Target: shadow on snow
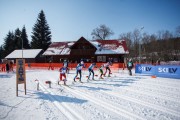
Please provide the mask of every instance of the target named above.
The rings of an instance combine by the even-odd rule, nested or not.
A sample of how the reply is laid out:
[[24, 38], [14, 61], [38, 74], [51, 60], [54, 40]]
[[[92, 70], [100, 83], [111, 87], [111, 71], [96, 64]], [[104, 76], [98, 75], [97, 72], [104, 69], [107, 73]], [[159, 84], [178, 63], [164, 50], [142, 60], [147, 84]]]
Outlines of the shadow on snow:
[[0, 78], [10, 78], [14, 75], [8, 74], [10, 75], [6, 74], [0, 74]]
[[35, 99], [37, 99], [50, 100], [48, 101], [55, 102], [53, 101], [62, 102], [66, 102], [75, 103], [82, 104], [88, 101], [86, 100], [85, 100], [77, 98], [70, 97], [66, 96], [54, 95], [48, 93], [38, 92], [36, 93], [34, 93], [38, 95], [38, 98]]
[[132, 84], [137, 81], [140, 81], [136, 78], [131, 78], [125, 77], [127, 78], [113, 78], [110, 80], [106, 80], [102, 82], [103, 81], [97, 82], [99, 81], [95, 82], [90, 83], [92, 84], [95, 84], [104, 85], [117, 87], [128, 86], [131, 84]]
[[111, 90], [109, 89], [108, 89], [100, 87], [95, 87], [83, 86], [78, 86], [76, 87], [83, 88], [88, 88], [86, 89], [94, 91], [105, 90]]

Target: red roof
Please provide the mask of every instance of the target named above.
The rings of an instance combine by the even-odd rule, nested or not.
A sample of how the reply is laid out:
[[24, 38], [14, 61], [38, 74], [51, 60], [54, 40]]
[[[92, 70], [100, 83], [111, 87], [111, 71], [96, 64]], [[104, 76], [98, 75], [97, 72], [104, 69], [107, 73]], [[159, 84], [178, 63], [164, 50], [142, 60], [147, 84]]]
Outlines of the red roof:
[[[125, 40], [91, 40], [88, 42], [97, 48], [97, 52], [96, 50], [95, 54], [128, 54], [129, 52], [127, 47], [126, 42]], [[53, 42], [49, 47], [44, 53], [43, 55], [69, 55], [71, 50], [70, 46], [71, 47], [75, 43], [78, 41], [71, 41], [65, 42], [65, 41], [63, 42]], [[86, 40], [85, 37], [84, 39]]]
[[93, 40], [91, 41], [96, 41], [102, 45], [102, 46], [111, 45], [116, 45], [113, 47], [108, 49], [116, 49], [120, 46], [123, 46], [124, 50], [127, 51], [128, 51], [127, 44], [126, 46], [126, 41], [124, 40]]

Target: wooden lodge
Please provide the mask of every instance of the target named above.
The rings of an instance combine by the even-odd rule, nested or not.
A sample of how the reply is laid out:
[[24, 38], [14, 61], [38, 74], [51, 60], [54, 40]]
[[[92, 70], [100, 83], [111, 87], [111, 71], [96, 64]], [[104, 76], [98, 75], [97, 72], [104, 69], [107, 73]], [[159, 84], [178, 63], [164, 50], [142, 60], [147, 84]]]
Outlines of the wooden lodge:
[[125, 40], [87, 40], [83, 37], [80, 38], [80, 39], [76, 41], [58, 42], [53, 42], [49, 47], [43, 54], [43, 56], [46, 56], [46, 62], [52, 61], [50, 62], [57, 63], [65, 61], [63, 60], [68, 60], [69, 62], [74, 63], [78, 62], [83, 59], [86, 62], [106, 62], [110, 60], [111, 60], [114, 62], [124, 62], [124, 55], [128, 54], [129, 52]]

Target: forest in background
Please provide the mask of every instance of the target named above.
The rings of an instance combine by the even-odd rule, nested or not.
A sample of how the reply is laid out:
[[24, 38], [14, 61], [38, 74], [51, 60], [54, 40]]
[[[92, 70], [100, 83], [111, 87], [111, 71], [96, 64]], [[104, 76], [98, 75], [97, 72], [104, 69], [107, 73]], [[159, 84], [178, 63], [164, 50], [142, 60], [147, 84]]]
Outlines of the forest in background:
[[125, 33], [120, 35], [119, 39], [125, 39], [128, 47], [129, 49], [129, 53], [127, 56], [128, 58], [132, 58], [136, 61], [138, 61], [139, 57], [139, 54], [141, 54], [141, 61], [145, 63], [145, 62], [149, 62], [154, 61], [154, 62], [158, 60], [165, 61], [180, 61], [180, 26], [178, 27], [177, 27], [175, 35], [167, 30], [165, 31], [160, 31], [155, 34], [150, 35], [144, 32], [145, 33], [140, 33], [143, 31], [136, 29], [132, 32]]

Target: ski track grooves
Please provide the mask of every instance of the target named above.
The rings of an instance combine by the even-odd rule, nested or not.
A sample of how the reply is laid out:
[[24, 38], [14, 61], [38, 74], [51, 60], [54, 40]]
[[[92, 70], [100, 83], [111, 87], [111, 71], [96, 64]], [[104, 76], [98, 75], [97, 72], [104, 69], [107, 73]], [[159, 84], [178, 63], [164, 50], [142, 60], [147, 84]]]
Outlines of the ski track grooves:
[[[138, 83], [134, 86], [132, 87], [134, 88], [122, 88], [127, 90], [133, 92], [137, 91], [135, 92], [138, 93], [144, 94], [144, 92], [148, 93], [147, 94], [147, 95], [152, 96], [154, 94], [155, 94], [161, 98], [165, 98], [164, 99], [172, 101], [180, 103], [178, 102], [180, 101], [175, 101], [174, 99], [178, 100], [180, 98], [179, 94], [174, 94], [174, 92], [167, 91], [160, 89], [156, 89], [158, 88], [153, 87], [153, 91], [150, 91], [149, 87], [145, 86], [141, 86], [141, 88]], [[142, 92], [138, 89], [142, 89], [142, 88], [146, 90], [149, 90], [147, 91], [149, 92], [145, 91]], [[169, 93], [170, 95], [174, 95], [172, 96], [170, 96], [166, 94]], [[141, 84], [145, 84], [147, 83], [143, 83]], [[157, 91], [159, 92], [154, 92]], [[134, 90], [131, 90], [132, 89]]]
[[[177, 89], [179, 92], [180, 90], [177, 83], [175, 84], [165, 83], [161, 82], [163, 83], [158, 82], [160, 83], [156, 82], [148, 81], [149, 82], [145, 81], [140, 81], [136, 82], [137, 85], [141, 84], [154, 86], [163, 87], [170, 89]], [[125, 81], [120, 79], [114, 79], [117, 80], [120, 82]], [[113, 82], [113, 81], [112, 80], [112, 82]], [[170, 85], [169, 86], [169, 84], [170, 84]]]
[[[154, 95], [154, 93], [161, 96], [164, 96], [175, 99], [180, 99], [180, 96], [178, 94], [174, 94], [174, 91], [173, 93], [168, 91], [160, 90], [161, 89], [152, 88], [150, 89], [149, 87], [141, 86], [142, 87], [138, 86], [132, 86], [134, 87], [130, 89], [137, 89], [139, 92], [139, 89], [143, 89], [142, 88], [146, 90], [148, 90], [149, 93], [153, 93]], [[125, 89], [126, 89], [126, 88], [125, 87]]]
[[[174, 91], [170, 91], [169, 89], [168, 91], [164, 90], [162, 88], [157, 88], [155, 86], [158, 86], [158, 85], [156, 85], [152, 83], [146, 83], [141, 81], [141, 82], [137, 82], [134, 84], [134, 87], [138, 88], [143, 86], [144, 89], [149, 89], [149, 87], [146, 86], [149, 85], [153, 86], [153, 89], [154, 91], [160, 91], [162, 94], [169, 93], [173, 95], [176, 95], [178, 98], [180, 98], [179, 94], [174, 94]], [[161, 86], [161, 87], [167, 87], [167, 86], [159, 85], [159, 86]], [[179, 90], [175, 90], [179, 92], [180, 91], [179, 88], [175, 88]], [[173, 87], [171, 87], [172, 88], [174, 89]], [[118, 79], [116, 79], [117, 81]], [[121, 82], [121, 80], [119, 80]], [[169, 86], [168, 88], [170, 88]], [[143, 85], [140, 84], [143, 84]], [[113, 81], [112, 81], [113, 82]], [[144, 85], [144, 86], [143, 85]]]
[[166, 87], [167, 88], [174, 89], [178, 89], [179, 92], [180, 90], [177, 84], [170, 84], [169, 86], [169, 83], [164, 84], [164, 83], [150, 82], [149, 80], [148, 83], [145, 81], [141, 81], [138, 83], [145, 84], [155, 86]]
[[131, 113], [115, 106], [113, 106], [110, 104], [102, 101], [95, 98], [94, 98], [86, 93], [86, 94], [82, 92], [81, 92], [78, 90], [73, 89], [73, 90], [70, 88], [66, 87], [66, 91], [67, 89], [68, 91], [84, 98], [98, 105], [99, 106], [100, 106], [117, 114], [126, 118], [133, 120], [136, 118], [136, 120], [142, 120], [145, 118], [142, 118], [139, 116]]
[[123, 88], [123, 90], [126, 90], [134, 93], [139, 94], [139, 93], [143, 95], [147, 95], [153, 97], [155, 97], [155, 95], [159, 97], [157, 98], [160, 98], [166, 100], [172, 101], [177, 103], [180, 104], [180, 101], [175, 100], [177, 99], [176, 97], [176, 99], [172, 97], [170, 97], [160, 93], [151, 92], [151, 91], [146, 92], [142, 92], [142, 91], [137, 89]]
[[175, 116], [180, 117], [180, 116], [179, 112], [166, 108], [156, 105], [146, 102], [136, 99], [131, 97], [131, 98], [127, 96], [116, 93], [104, 91], [100, 91], [103, 93], [115, 96], [122, 99], [133, 102], [137, 104], [139, 104], [143, 106], [149, 107], [153, 109], [161, 111]]
[[[155, 95], [159, 97], [157, 98], [159, 98], [171, 101], [175, 102], [180, 104], [180, 101], [176, 101], [179, 99], [173, 96], [170, 96], [164, 93], [155, 92], [149, 91], [145, 91], [141, 92], [143, 91], [138, 89], [142, 89], [136, 86], [133, 88], [125, 88], [124, 86], [123, 90], [124, 90], [138, 94], [139, 93], [143, 95], [146, 95], [154, 97]], [[144, 86], [144, 89], [150, 89], [147, 87], [145, 88]]]
[[[157, 85], [155, 85], [147, 83], [141, 83], [143, 82], [139, 83], [136, 83], [137, 87], [145, 85], [143, 86], [145, 87], [149, 85], [151, 85], [151, 88], [153, 85], [155, 91], [156, 90], [161, 90], [163, 92], [167, 92], [173, 94], [174, 94], [174, 91], [167, 91], [163, 90], [164, 89], [159, 87], [160, 88], [158, 88], [154, 86], [159, 86]], [[178, 87], [178, 90], [175, 90], [179, 92], [180, 91]], [[170, 89], [175, 89], [173, 87]], [[159, 85], [160, 86], [162, 87], [162, 85]], [[141, 85], [142, 84], [144, 85]], [[165, 87], [165, 86], [164, 85], [164, 87]], [[167, 87], [166, 86], [166, 88], [167, 88]], [[170, 88], [170, 87], [169, 86], [169, 88]], [[177, 88], [176, 87], [176, 89], [177, 89]]]
[[[74, 110], [65, 103], [61, 103], [57, 102], [57, 98], [49, 95], [47, 95], [49, 99], [51, 99], [52, 100], [54, 105], [66, 116], [69, 120], [84, 120], [84, 118], [82, 118], [81, 114], [80, 116], [78, 112], [72, 111]], [[49, 89], [45, 86], [40, 82], [39, 81], [40, 88], [44, 93], [48, 93], [52, 95], [55, 95], [52, 91], [48, 90]]]
[[[139, 80], [139, 81], [138, 82], [146, 84], [158, 85], [159, 86], [166, 87], [170, 87], [174, 89], [175, 88], [179, 89], [178, 85], [176, 85], [180, 83], [178, 82], [173, 81], [169, 82], [164, 80], [158, 80], [158, 81], [154, 79], [149, 79], [147, 84], [147, 80], [141, 80], [140, 78], [140, 80], [137, 78], [135, 77], [131, 79], [133, 79]], [[123, 81], [122, 78], [116, 78], [118, 79], [113, 79], [116, 80]], [[126, 80], [128, 80], [127, 77]]]

